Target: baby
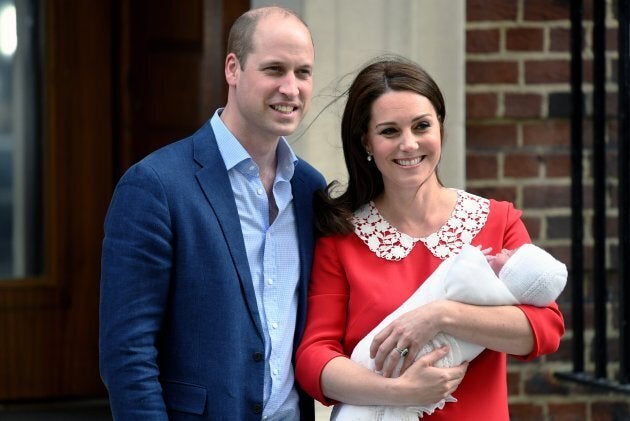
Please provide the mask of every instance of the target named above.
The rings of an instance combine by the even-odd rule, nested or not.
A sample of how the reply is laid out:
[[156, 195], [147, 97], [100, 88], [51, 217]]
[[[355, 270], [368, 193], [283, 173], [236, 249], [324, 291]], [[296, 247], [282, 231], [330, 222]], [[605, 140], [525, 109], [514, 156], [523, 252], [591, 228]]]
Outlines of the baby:
[[[446, 299], [476, 305], [503, 305], [526, 304], [544, 307], [555, 301], [566, 285], [567, 277], [567, 267], [544, 250], [532, 244], [526, 244], [513, 251], [505, 250], [494, 256], [487, 255], [478, 248], [470, 245], [464, 245], [460, 253], [445, 260], [411, 297], [385, 319], [357, 344], [351, 356], [352, 360], [371, 370], [376, 371], [374, 361], [370, 356], [369, 348], [374, 337], [397, 317], [422, 305], [441, 299]], [[355, 420], [367, 421], [404, 420], [416, 420], [425, 414], [431, 414], [437, 409], [442, 409], [447, 402], [457, 402], [453, 396], [449, 397], [431, 405], [419, 407], [371, 406], [360, 406], [345, 404], [335, 404], [330, 420], [342, 421]], [[418, 354], [416, 359], [444, 345], [449, 347], [449, 353], [436, 363], [436, 367], [451, 367], [473, 359], [484, 350], [482, 346], [457, 339], [450, 335], [439, 332]], [[398, 375], [403, 362], [402, 358], [394, 372], [394, 376]]]

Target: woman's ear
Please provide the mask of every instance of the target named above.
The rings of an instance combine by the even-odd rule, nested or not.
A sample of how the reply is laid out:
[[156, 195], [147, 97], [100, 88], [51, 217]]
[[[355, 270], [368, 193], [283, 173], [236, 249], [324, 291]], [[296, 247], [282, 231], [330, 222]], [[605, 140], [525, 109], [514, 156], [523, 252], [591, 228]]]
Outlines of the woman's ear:
[[373, 157], [372, 159], [373, 154], [368, 144], [365, 139], [365, 136], [362, 136], [362, 140], [361, 142], [366, 153], [366, 158], [368, 162], [372, 161]]
[[365, 135], [364, 134], [361, 138], [361, 143], [363, 147], [366, 152], [366, 153], [371, 154], [371, 151], [367, 141], [365, 137]]

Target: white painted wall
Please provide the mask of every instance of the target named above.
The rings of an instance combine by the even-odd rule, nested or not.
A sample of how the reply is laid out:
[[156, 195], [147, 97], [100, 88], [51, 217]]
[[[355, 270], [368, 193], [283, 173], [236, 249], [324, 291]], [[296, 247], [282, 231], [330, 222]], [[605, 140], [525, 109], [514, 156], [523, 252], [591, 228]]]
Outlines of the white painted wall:
[[296, 152], [323, 172], [329, 182], [333, 179], [346, 180], [346, 173], [341, 148], [339, 123], [345, 101], [341, 100], [326, 108], [332, 100], [347, 88], [357, 70], [366, 62], [375, 56], [390, 53], [400, 54], [419, 63], [431, 74], [442, 90], [446, 101], [447, 115], [445, 131], [446, 135], [442, 160], [439, 171], [442, 180], [447, 186], [465, 188], [465, 1], [454, 0], [252, 0], [252, 7], [276, 4], [284, 5], [298, 12], [310, 27], [314, 39], [316, 59], [314, 95], [312, 107], [299, 132], [290, 137]]

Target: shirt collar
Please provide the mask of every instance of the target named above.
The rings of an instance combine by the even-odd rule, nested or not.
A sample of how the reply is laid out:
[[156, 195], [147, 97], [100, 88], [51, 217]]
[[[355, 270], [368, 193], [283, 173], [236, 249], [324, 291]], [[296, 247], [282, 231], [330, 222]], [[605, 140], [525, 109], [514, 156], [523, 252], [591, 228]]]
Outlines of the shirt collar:
[[[215, 112], [210, 121], [213, 131], [214, 131], [220, 153], [228, 171], [234, 168], [245, 174], [249, 174], [253, 171], [256, 176], [258, 172], [257, 166], [249, 154], [241, 144], [225, 125], [220, 116], [224, 108], [220, 108]], [[284, 136], [280, 137], [276, 152], [278, 160], [277, 167], [277, 177], [288, 181], [292, 178], [296, 164], [298, 159]]]

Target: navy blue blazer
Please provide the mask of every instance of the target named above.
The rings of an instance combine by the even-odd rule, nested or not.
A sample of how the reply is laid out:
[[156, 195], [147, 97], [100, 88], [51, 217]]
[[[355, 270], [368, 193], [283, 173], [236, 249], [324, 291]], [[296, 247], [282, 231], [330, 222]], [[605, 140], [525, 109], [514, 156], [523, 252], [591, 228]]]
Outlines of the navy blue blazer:
[[[212, 127], [208, 122], [192, 136], [158, 150], [130, 168], [117, 185], [106, 217], [102, 256], [99, 347], [101, 376], [107, 388], [114, 418], [122, 420], [259, 420], [263, 410], [264, 340], [237, 209], [226, 169], [218, 149]], [[305, 321], [307, 286], [310, 275], [314, 242], [312, 201], [314, 192], [326, 185], [323, 176], [303, 160], [299, 160], [291, 181], [299, 242], [300, 269], [298, 313], [294, 349], [300, 341]], [[314, 419], [313, 401], [301, 392], [301, 419]]]

